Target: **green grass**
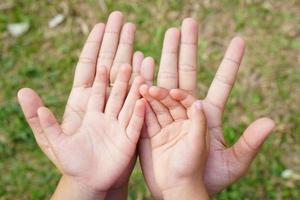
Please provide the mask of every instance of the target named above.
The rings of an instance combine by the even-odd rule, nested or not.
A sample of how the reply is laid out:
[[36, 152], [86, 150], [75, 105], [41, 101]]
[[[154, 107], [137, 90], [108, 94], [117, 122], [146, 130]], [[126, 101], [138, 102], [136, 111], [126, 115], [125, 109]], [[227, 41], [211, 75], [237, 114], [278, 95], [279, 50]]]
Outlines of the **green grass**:
[[[5, 0], [0, 2], [0, 47], [0, 174], [0, 199], [43, 199], [51, 195], [60, 176], [55, 168], [40, 151], [35, 142], [32, 134], [23, 117], [16, 100], [16, 92], [23, 86], [34, 88], [43, 98], [47, 105], [58, 114], [62, 114], [72, 81], [75, 63], [86, 36], [80, 26], [79, 20], [91, 28], [94, 23], [106, 20], [110, 11], [118, 9], [124, 13], [128, 20], [138, 24], [136, 49], [141, 50], [148, 56], [152, 56], [159, 62], [163, 36], [166, 29], [171, 26], [179, 26], [183, 17], [194, 16], [200, 22], [199, 67], [199, 93], [202, 98], [206, 92], [230, 38], [236, 35], [244, 36], [247, 44], [246, 54], [236, 84], [230, 97], [224, 119], [225, 138], [229, 144], [233, 144], [248, 124], [256, 118], [262, 116], [271, 116], [277, 123], [277, 128], [268, 140], [245, 177], [214, 198], [217, 199], [300, 199], [300, 181], [281, 179], [281, 173], [286, 167], [300, 174], [299, 154], [300, 134], [300, 92], [299, 88], [300, 82], [299, 54], [300, 48], [299, 24], [300, 16], [300, 1], [240, 1], [236, 0], [206, 1], [188, 0], [184, 1], [143, 1], [133, 0], [127, 1], [115, 0], [105, 1], [106, 8], [101, 8], [96, 0], [78, 1], [80, 0], [63, 1]], [[141, 172], [137, 169], [133, 174], [130, 184], [129, 199], [149, 199], [149, 194], [144, 185]], [[30, 31], [16, 40], [7, 33], [7, 23], [30, 22]], [[48, 21], [57, 13], [65, 13], [67, 17], [63, 24], [54, 29], [47, 29]], [[3, 4], [9, 5], [3, 10]]]

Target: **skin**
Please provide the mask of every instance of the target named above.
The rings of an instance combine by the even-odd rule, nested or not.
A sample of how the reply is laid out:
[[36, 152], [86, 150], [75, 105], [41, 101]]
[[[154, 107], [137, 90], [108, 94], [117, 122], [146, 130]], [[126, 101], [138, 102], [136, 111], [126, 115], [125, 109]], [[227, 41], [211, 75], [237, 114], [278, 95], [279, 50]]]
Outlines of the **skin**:
[[[120, 115], [122, 119], [131, 117], [134, 104], [140, 97], [138, 90], [139, 86], [142, 82], [151, 83], [153, 79], [154, 63], [152, 58], [145, 58], [141, 52], [137, 52], [133, 54], [133, 45], [135, 30], [135, 26], [130, 23], [123, 23], [123, 15], [119, 12], [115, 10], [109, 17], [106, 25], [101, 23], [94, 26], [84, 46], [77, 65], [75, 72], [73, 87], [70, 94], [63, 117], [64, 125], [63, 129], [69, 132], [75, 132], [78, 128], [78, 124], [82, 123], [85, 114], [95, 78], [96, 70], [105, 66], [107, 73], [107, 77], [110, 83], [115, 79], [115, 72], [109, 73], [115, 69], [119, 69], [120, 65], [125, 64], [132, 64], [132, 74], [130, 80], [130, 86], [134, 80], [140, 73], [144, 76], [136, 79], [137, 83], [130, 96], [131, 101], [126, 101], [124, 107], [128, 108], [126, 113], [124, 108]], [[33, 132], [38, 145], [51, 161], [58, 166], [56, 157], [45, 135], [40, 123], [38, 116], [38, 109], [44, 105], [41, 99], [35, 91], [26, 88], [19, 91], [18, 96], [19, 102], [24, 113], [25, 117]], [[127, 189], [129, 177], [134, 167], [136, 156], [134, 153], [130, 162], [119, 177], [114, 182], [106, 195], [106, 199], [126, 199], [127, 193]], [[62, 192], [76, 195], [70, 188], [77, 188], [73, 181], [70, 181], [68, 176], [63, 176], [58, 186], [55, 194], [59, 194]], [[106, 91], [111, 91], [108, 83]]]
[[[238, 37], [232, 40], [207, 95], [202, 102], [207, 116], [207, 122], [211, 139], [211, 147], [206, 166], [205, 183], [210, 193], [219, 192], [238, 179], [245, 173], [252, 161], [274, 126], [274, 122], [267, 118], [263, 118], [256, 121], [247, 128], [236, 144], [229, 148], [225, 146], [222, 130], [222, 117], [228, 96], [233, 85], [242, 57], [244, 49], [244, 41]], [[133, 63], [133, 76], [140, 73], [147, 84], [151, 85], [154, 72], [154, 60], [148, 57], [144, 59], [142, 54], [138, 52], [133, 55], [125, 52], [133, 52], [130, 37], [124, 36], [124, 40], [119, 38], [125, 28], [122, 15], [118, 12], [113, 12], [108, 19], [107, 25], [101, 24], [96, 25], [89, 37], [80, 57], [76, 70], [74, 84], [66, 108], [64, 117], [80, 122], [80, 117], [85, 111], [96, 69], [100, 65], [120, 67], [120, 63]], [[188, 91], [192, 94], [196, 95], [197, 37], [197, 24], [193, 19], [189, 18], [183, 21], [180, 33], [176, 28], [168, 30], [165, 37], [158, 79], [158, 86], [169, 89], [178, 88]], [[55, 163], [54, 155], [47, 140], [44, 136], [37, 115], [37, 110], [44, 104], [35, 92], [31, 90], [24, 90], [19, 93], [19, 101], [28, 122], [34, 133], [37, 143], [45, 154]], [[148, 186], [153, 196], [158, 199], [162, 196], [154, 179], [149, 139], [145, 136], [148, 132], [143, 127], [142, 136], [139, 142], [139, 154], [144, 176]], [[127, 195], [127, 186], [129, 177], [135, 162], [135, 156], [124, 172], [111, 188], [106, 197], [108, 199], [125, 199]], [[111, 82], [115, 73], [109, 73], [114, 67], [107, 67]], [[110, 40], [116, 41], [117, 45], [107, 45]], [[69, 183], [69, 181], [63, 177], [61, 183]], [[81, 85], [77, 84], [81, 79], [85, 83]], [[125, 60], [120, 59], [126, 54]], [[80, 96], [81, 102], [77, 100]]]
[[[131, 67], [125, 64], [119, 71], [117, 78], [107, 100], [106, 95], [106, 90], [108, 79], [108, 75], [104, 66], [99, 68], [90, 92], [86, 110], [82, 117], [82, 121], [76, 124], [74, 118], [65, 118], [60, 125], [50, 110], [42, 105], [38, 110], [37, 115], [44, 136], [46, 137], [54, 156], [54, 163], [61, 173], [80, 188], [91, 196], [83, 199], [96, 199], [94, 198], [104, 199], [108, 191], [123, 173], [131, 161], [135, 153], [138, 139], [140, 134], [144, 119], [145, 106], [142, 100], [134, 100], [133, 97], [142, 82], [139, 77], [136, 78], [125, 101], [125, 99], [131, 74]], [[72, 199], [63, 193], [56, 193], [52, 199]], [[21, 95], [29, 89], [20, 90], [20, 97]], [[121, 113], [133, 113], [128, 116]]]
[[[207, 120], [208, 132], [210, 139], [210, 148], [204, 174], [204, 182], [210, 194], [216, 193], [221, 191], [236, 181], [245, 174], [255, 156], [275, 125], [271, 119], [267, 118], [261, 118], [255, 121], [246, 129], [242, 135], [233, 146], [227, 147], [223, 136], [222, 123], [222, 116], [224, 112], [226, 103], [236, 78], [237, 73], [244, 53], [244, 41], [241, 37], [236, 37], [231, 40], [223, 59], [210, 86], [207, 94], [202, 101]], [[169, 89], [179, 88], [186, 91], [195, 96], [197, 89], [197, 57], [198, 27], [196, 21], [190, 18], [188, 18], [183, 21], [180, 32], [177, 28], [172, 28], [168, 29], [165, 35], [157, 82], [158, 87]], [[142, 134], [139, 143], [139, 157], [145, 179], [153, 198], [158, 199], [162, 199], [163, 195], [154, 177], [153, 162], [151, 155], [151, 143], [147, 134]], [[146, 122], [147, 127], [152, 125]], [[147, 112], [146, 119], [149, 115]]]
[[154, 114], [145, 119], [152, 126], [148, 126], [148, 136], [151, 146], [151, 156], [153, 160], [153, 166], [154, 178], [159, 188], [163, 195], [163, 199], [194, 199], [210, 199], [204, 185], [203, 173], [209, 148], [209, 141], [207, 135], [207, 128], [205, 116], [202, 103], [198, 101], [190, 94], [183, 90], [174, 90], [169, 94], [168, 90], [157, 87], [148, 88], [146, 84], [140, 88], [140, 93], [148, 102], [146, 110], [149, 114], [152, 110]]

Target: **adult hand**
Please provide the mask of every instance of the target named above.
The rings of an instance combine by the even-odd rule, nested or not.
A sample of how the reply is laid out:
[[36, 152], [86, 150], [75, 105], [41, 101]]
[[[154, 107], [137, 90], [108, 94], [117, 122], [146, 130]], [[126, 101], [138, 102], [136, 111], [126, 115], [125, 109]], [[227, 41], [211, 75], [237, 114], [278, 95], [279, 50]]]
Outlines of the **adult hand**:
[[[210, 149], [204, 175], [205, 183], [208, 190], [211, 194], [219, 192], [240, 178], [246, 172], [259, 150], [265, 140], [275, 126], [273, 121], [267, 118], [258, 119], [249, 126], [235, 144], [231, 147], [227, 148], [224, 140], [222, 126], [222, 117], [228, 97], [233, 86], [244, 52], [244, 41], [239, 37], [235, 37], [230, 43], [228, 48], [206, 96], [203, 100], [203, 105], [207, 119], [207, 123], [210, 137]], [[198, 27], [196, 21], [190, 18], [186, 18], [182, 23], [181, 32], [175, 28], [170, 28], [165, 35], [160, 65], [157, 82], [159, 87], [168, 89], [179, 88], [190, 92], [191, 94], [196, 95], [197, 87], [197, 57]], [[139, 150], [141, 166], [148, 186], [152, 194], [155, 199], [161, 199], [162, 197], [153, 175], [153, 165], [151, 157], [151, 148], [150, 139], [143, 136], [139, 144]]]
[[[85, 44], [81, 54], [76, 68], [73, 86], [66, 106], [63, 118], [65, 122], [66, 129], [77, 129], [82, 122], [83, 116], [86, 111], [89, 97], [91, 93], [91, 89], [95, 76], [96, 69], [102, 66], [106, 66], [109, 78], [111, 80], [109, 85], [113, 84], [120, 64], [132, 64], [132, 80], [140, 73], [145, 74], [145, 82], [152, 82], [153, 76], [153, 70], [154, 64], [152, 58], [143, 58], [143, 53], [137, 52], [133, 55], [133, 46], [135, 30], [135, 26], [130, 23], [123, 23], [123, 15], [119, 12], [113, 12], [109, 17], [106, 25], [101, 23], [94, 26]], [[43, 103], [40, 97], [31, 89], [22, 89], [18, 95], [19, 101], [27, 121], [32, 129], [37, 142], [41, 149], [53, 163], [57, 163], [55, 156], [48, 142], [43, 133], [37, 114], [38, 108], [42, 107]], [[134, 156], [129, 164], [127, 168], [111, 187], [107, 195], [106, 199], [126, 198], [127, 192], [127, 186], [130, 175], [134, 167], [136, 157]], [[61, 182], [67, 182], [62, 177]], [[108, 85], [107, 90], [111, 90]]]

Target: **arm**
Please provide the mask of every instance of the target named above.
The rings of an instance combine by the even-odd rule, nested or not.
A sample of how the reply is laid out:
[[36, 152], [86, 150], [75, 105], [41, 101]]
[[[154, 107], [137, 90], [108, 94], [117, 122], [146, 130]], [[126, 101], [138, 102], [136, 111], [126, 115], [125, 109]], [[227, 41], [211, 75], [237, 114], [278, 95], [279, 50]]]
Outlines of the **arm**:
[[204, 185], [204, 183], [198, 184], [200, 183], [190, 183], [192, 184], [188, 184], [169, 189], [163, 192], [163, 199], [166, 200], [176, 200], [180, 199], [193, 200], [209, 200], [210, 198], [206, 189]]
[[54, 193], [52, 197], [51, 196], [51, 200], [62, 200], [62, 199], [66, 200], [70, 199], [71, 200], [104, 200], [106, 196], [106, 192], [94, 192], [90, 190], [90, 189], [83, 185], [81, 185], [77, 182], [74, 181], [66, 176], [63, 176], [60, 180]]

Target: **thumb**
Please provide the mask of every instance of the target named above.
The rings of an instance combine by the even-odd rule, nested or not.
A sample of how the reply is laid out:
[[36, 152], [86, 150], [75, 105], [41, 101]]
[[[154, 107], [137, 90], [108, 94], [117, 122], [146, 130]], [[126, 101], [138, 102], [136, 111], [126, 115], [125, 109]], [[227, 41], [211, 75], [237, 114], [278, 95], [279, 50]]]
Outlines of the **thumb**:
[[48, 108], [44, 107], [40, 107], [37, 111], [41, 127], [42, 128], [45, 135], [53, 149], [54, 151], [55, 149], [56, 143], [58, 139], [59, 139], [63, 132], [54, 115]]
[[201, 138], [203, 142], [204, 141], [207, 142], [207, 127], [206, 118], [204, 113], [203, 106], [202, 102], [199, 100], [195, 102], [194, 103], [192, 106], [191, 118], [192, 124], [192, 134], [194, 134], [196, 136]]
[[253, 159], [254, 159], [260, 148], [271, 132], [275, 126], [275, 125], [274, 121], [268, 118], [260, 118], [254, 122], [245, 130], [243, 134], [235, 144], [229, 149], [236, 158], [238, 162], [240, 162], [244, 168], [242, 174], [248, 168]]

